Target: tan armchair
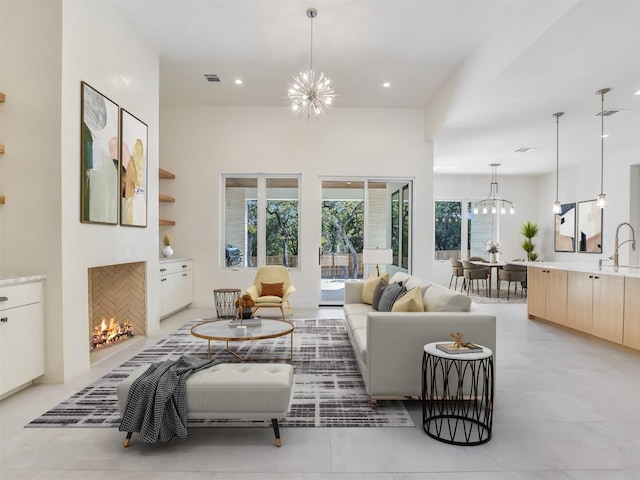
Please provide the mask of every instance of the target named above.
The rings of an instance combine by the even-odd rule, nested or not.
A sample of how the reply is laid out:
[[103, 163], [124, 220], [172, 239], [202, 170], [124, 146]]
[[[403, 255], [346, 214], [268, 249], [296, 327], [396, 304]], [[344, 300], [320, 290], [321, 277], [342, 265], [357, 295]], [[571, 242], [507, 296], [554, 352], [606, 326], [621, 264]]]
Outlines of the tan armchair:
[[523, 295], [525, 287], [526, 289], [527, 275], [527, 267], [522, 265], [517, 265], [506, 263], [498, 272], [498, 297], [499, 297], [502, 281], [508, 281], [507, 292], [507, 300], [509, 300], [509, 295], [511, 282], [515, 282], [514, 289], [514, 294], [517, 293], [517, 287], [518, 283], [521, 283], [521, 298]]
[[[295, 287], [293, 286], [290, 274], [286, 267], [278, 265], [271, 265], [259, 268], [256, 274], [253, 284], [247, 289], [247, 293], [252, 297], [256, 304], [253, 310], [254, 314], [259, 308], [280, 308], [283, 321], [285, 318], [284, 309], [286, 308], [293, 315], [293, 310], [288, 300], [289, 295], [296, 291]], [[278, 284], [283, 284], [280, 291]], [[281, 296], [277, 295], [281, 292]]]
[[485, 267], [474, 264], [467, 260], [462, 259], [462, 263], [463, 265], [464, 279], [467, 290], [467, 294], [468, 296], [473, 287], [473, 280], [476, 280], [476, 290], [479, 295], [479, 280], [483, 280], [485, 286], [485, 290], [487, 289], [487, 285], [489, 274], [489, 270]]
[[[463, 265], [461, 261], [450, 257], [450, 262], [452, 271], [449, 286], [449, 290], [455, 277], [455, 283], [454, 290], [457, 290], [457, 285], [458, 277], [464, 277], [464, 270]], [[465, 288], [464, 280], [462, 285], [461, 290]]]

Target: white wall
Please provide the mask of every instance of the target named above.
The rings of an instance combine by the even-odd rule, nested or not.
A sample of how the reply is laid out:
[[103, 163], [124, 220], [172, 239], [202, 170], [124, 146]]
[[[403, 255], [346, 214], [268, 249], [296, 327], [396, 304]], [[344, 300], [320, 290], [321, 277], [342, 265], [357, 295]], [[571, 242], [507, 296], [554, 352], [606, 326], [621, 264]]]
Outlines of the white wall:
[[[158, 189], [159, 57], [124, 19], [115, 5], [109, 2], [88, 2], [64, 1], [63, 16], [62, 126], [62, 184], [66, 187], [62, 191], [62, 277], [63, 309], [62, 314], [64, 379], [87, 369], [89, 364], [87, 341], [88, 304], [87, 299], [88, 267], [142, 261], [147, 262], [147, 328], [150, 333], [159, 328], [158, 252]], [[80, 145], [79, 141], [80, 83], [83, 80], [148, 124], [148, 227], [144, 228], [84, 224], [79, 221], [80, 204], [79, 175]]]
[[[502, 245], [502, 251], [499, 258], [507, 260], [524, 257], [524, 252], [520, 246], [523, 239], [520, 233], [521, 225], [528, 221], [538, 223], [538, 209], [535, 200], [537, 194], [538, 182], [537, 177], [517, 176], [500, 175], [498, 171], [498, 180], [500, 195], [515, 204], [515, 214], [497, 215], [499, 226], [498, 238]], [[434, 200], [455, 200], [465, 197], [473, 201], [478, 201], [487, 197], [490, 192], [491, 175], [447, 175], [437, 174], [434, 178]], [[431, 280], [441, 284], [448, 285], [451, 273], [450, 261], [437, 261], [433, 259], [433, 252], [430, 252], [434, 271]], [[537, 245], [536, 251], [540, 252], [540, 257], [546, 260], [543, 238], [544, 228], [539, 224], [542, 233], [534, 241]]]
[[[614, 241], [616, 228], [621, 222], [631, 222], [636, 231], [636, 239], [640, 241], [640, 226], [637, 222], [640, 206], [631, 191], [634, 177], [632, 173], [632, 165], [640, 165], [640, 148], [635, 151], [620, 152], [609, 156], [605, 155], [604, 172], [604, 191], [607, 201], [603, 214], [603, 254], [554, 252], [553, 236], [554, 216], [551, 211], [552, 204], [555, 199], [555, 173], [540, 177], [537, 207], [540, 224], [545, 230], [544, 243], [545, 247], [544, 258], [548, 260], [576, 263], [588, 263], [596, 265], [600, 258], [607, 259], [613, 254], [615, 245]], [[579, 167], [560, 169], [559, 182], [559, 202], [570, 203], [596, 199], [600, 191], [600, 158], [598, 149], [591, 158], [584, 159]], [[620, 264], [637, 264], [637, 252], [631, 255], [630, 244], [626, 244], [620, 250]], [[630, 237], [630, 231], [625, 227], [620, 233], [620, 242]]]
[[[8, 144], [7, 153], [2, 160], [2, 188], [9, 200], [0, 213], [0, 266], [2, 275], [36, 273], [45, 274], [45, 311], [47, 371], [44, 381], [60, 382], [89, 368], [87, 268], [95, 266], [146, 260], [148, 268], [147, 312], [150, 332], [159, 327], [158, 272], [158, 205], [157, 201], [159, 60], [157, 56], [124, 20], [116, 6], [109, 2], [48, 1], [44, 2], [4, 1], [0, 3], [1, 15], [1, 86], [7, 95], [7, 102], [3, 107], [3, 141]], [[80, 80], [85, 81], [149, 124], [149, 227], [145, 229], [80, 223]]]
[[163, 215], [175, 219], [176, 227], [166, 227], [174, 236], [175, 255], [193, 257], [196, 303], [211, 305], [213, 288], [232, 287], [246, 289], [254, 279], [255, 270], [231, 271], [223, 268], [222, 257], [223, 231], [220, 227], [221, 173], [301, 173], [300, 268], [291, 272], [298, 291], [292, 301], [297, 306], [317, 306], [320, 298], [320, 269], [318, 265], [318, 252], [320, 233], [321, 176], [386, 177], [415, 178], [415, 238], [419, 239], [420, 247], [413, 264], [413, 270], [425, 272], [431, 269], [430, 257], [421, 252], [432, 250], [431, 220], [432, 214], [432, 167], [431, 146], [424, 141], [423, 112], [419, 110], [338, 109], [318, 122], [299, 119], [287, 108], [201, 107], [168, 106], [161, 108], [161, 165], [176, 174], [176, 179], [162, 185], [163, 190], [177, 198], [175, 204], [163, 208]]

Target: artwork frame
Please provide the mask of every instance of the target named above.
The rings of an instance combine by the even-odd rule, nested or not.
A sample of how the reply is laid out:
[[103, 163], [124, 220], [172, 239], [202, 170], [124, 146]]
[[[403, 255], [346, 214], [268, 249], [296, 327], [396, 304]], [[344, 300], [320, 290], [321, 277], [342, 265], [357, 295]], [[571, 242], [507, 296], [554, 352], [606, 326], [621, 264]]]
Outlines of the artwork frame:
[[602, 254], [602, 241], [603, 211], [597, 205], [597, 200], [591, 200], [578, 202], [578, 209], [576, 239], [577, 253], [593, 253]]
[[128, 226], [146, 228], [148, 213], [148, 128], [147, 124], [125, 109], [121, 107], [120, 112], [120, 191], [119, 199], [120, 221], [121, 226]]
[[87, 223], [114, 225], [118, 224], [119, 166], [119, 144], [120, 126], [119, 105], [85, 82], [81, 81], [80, 164], [80, 222]]
[[554, 248], [555, 252], [576, 252], [576, 219], [577, 203], [573, 203], [561, 204], [561, 213], [554, 215], [555, 219], [554, 226]]

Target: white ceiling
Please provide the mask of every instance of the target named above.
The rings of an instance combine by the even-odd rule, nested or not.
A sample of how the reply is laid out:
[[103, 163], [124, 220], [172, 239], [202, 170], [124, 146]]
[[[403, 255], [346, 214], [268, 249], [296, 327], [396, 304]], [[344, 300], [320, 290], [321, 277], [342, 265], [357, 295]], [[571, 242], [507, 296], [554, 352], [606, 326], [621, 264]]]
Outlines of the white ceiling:
[[[153, 44], [161, 57], [160, 103], [239, 106], [285, 106], [287, 87], [292, 75], [309, 67], [310, 22], [305, 13], [310, 6], [319, 10], [314, 23], [314, 69], [324, 71], [332, 80], [339, 96], [335, 108], [418, 108], [426, 110], [427, 134], [435, 140], [435, 170], [444, 174], [490, 173], [489, 163], [501, 163], [499, 174], [539, 174], [555, 171], [556, 127], [553, 112], [566, 111], [560, 122], [560, 167], [574, 165], [587, 158], [600, 158], [600, 136], [600, 98], [595, 91], [606, 86], [613, 90], [605, 96], [605, 108], [629, 109], [605, 119], [607, 161], [614, 161], [618, 152], [640, 151], [640, 95], [633, 94], [640, 89], [640, 0], [498, 0], [308, 0], [115, 0], [137, 30]], [[220, 84], [207, 83], [202, 76], [206, 73], [219, 74]], [[530, 146], [538, 149], [530, 153], [514, 153], [517, 148]], [[393, 84], [387, 90], [381, 87], [386, 80]], [[245, 82], [239, 86], [233, 82], [238, 77]]]

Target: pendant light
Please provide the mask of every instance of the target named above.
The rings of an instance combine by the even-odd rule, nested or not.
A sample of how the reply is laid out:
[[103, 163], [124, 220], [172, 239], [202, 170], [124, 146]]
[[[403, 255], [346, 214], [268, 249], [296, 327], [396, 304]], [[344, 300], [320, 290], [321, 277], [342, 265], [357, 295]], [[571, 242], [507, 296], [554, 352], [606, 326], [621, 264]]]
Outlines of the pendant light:
[[490, 187], [490, 193], [488, 197], [474, 204], [473, 213], [476, 214], [480, 213], [485, 214], [489, 213], [494, 214], [498, 213], [503, 214], [507, 214], [507, 206], [509, 209], [509, 214], [513, 215], [515, 212], [515, 206], [511, 201], [504, 199], [500, 196], [498, 191], [497, 168], [501, 164], [493, 163], [489, 165], [492, 170], [492, 177]]
[[559, 119], [565, 112], [559, 112], [552, 114], [556, 119], [556, 199], [553, 205], [553, 214], [561, 214], [562, 210], [561, 208], [561, 204], [559, 201]]
[[604, 118], [605, 114], [604, 105], [604, 95], [610, 91], [610, 88], [604, 88], [595, 92], [596, 94], [601, 96], [601, 111], [597, 115], [601, 116], [601, 161], [600, 184], [600, 193], [597, 199], [597, 205], [600, 209], [604, 208], [606, 201], [606, 196], [603, 190], [604, 158]]

